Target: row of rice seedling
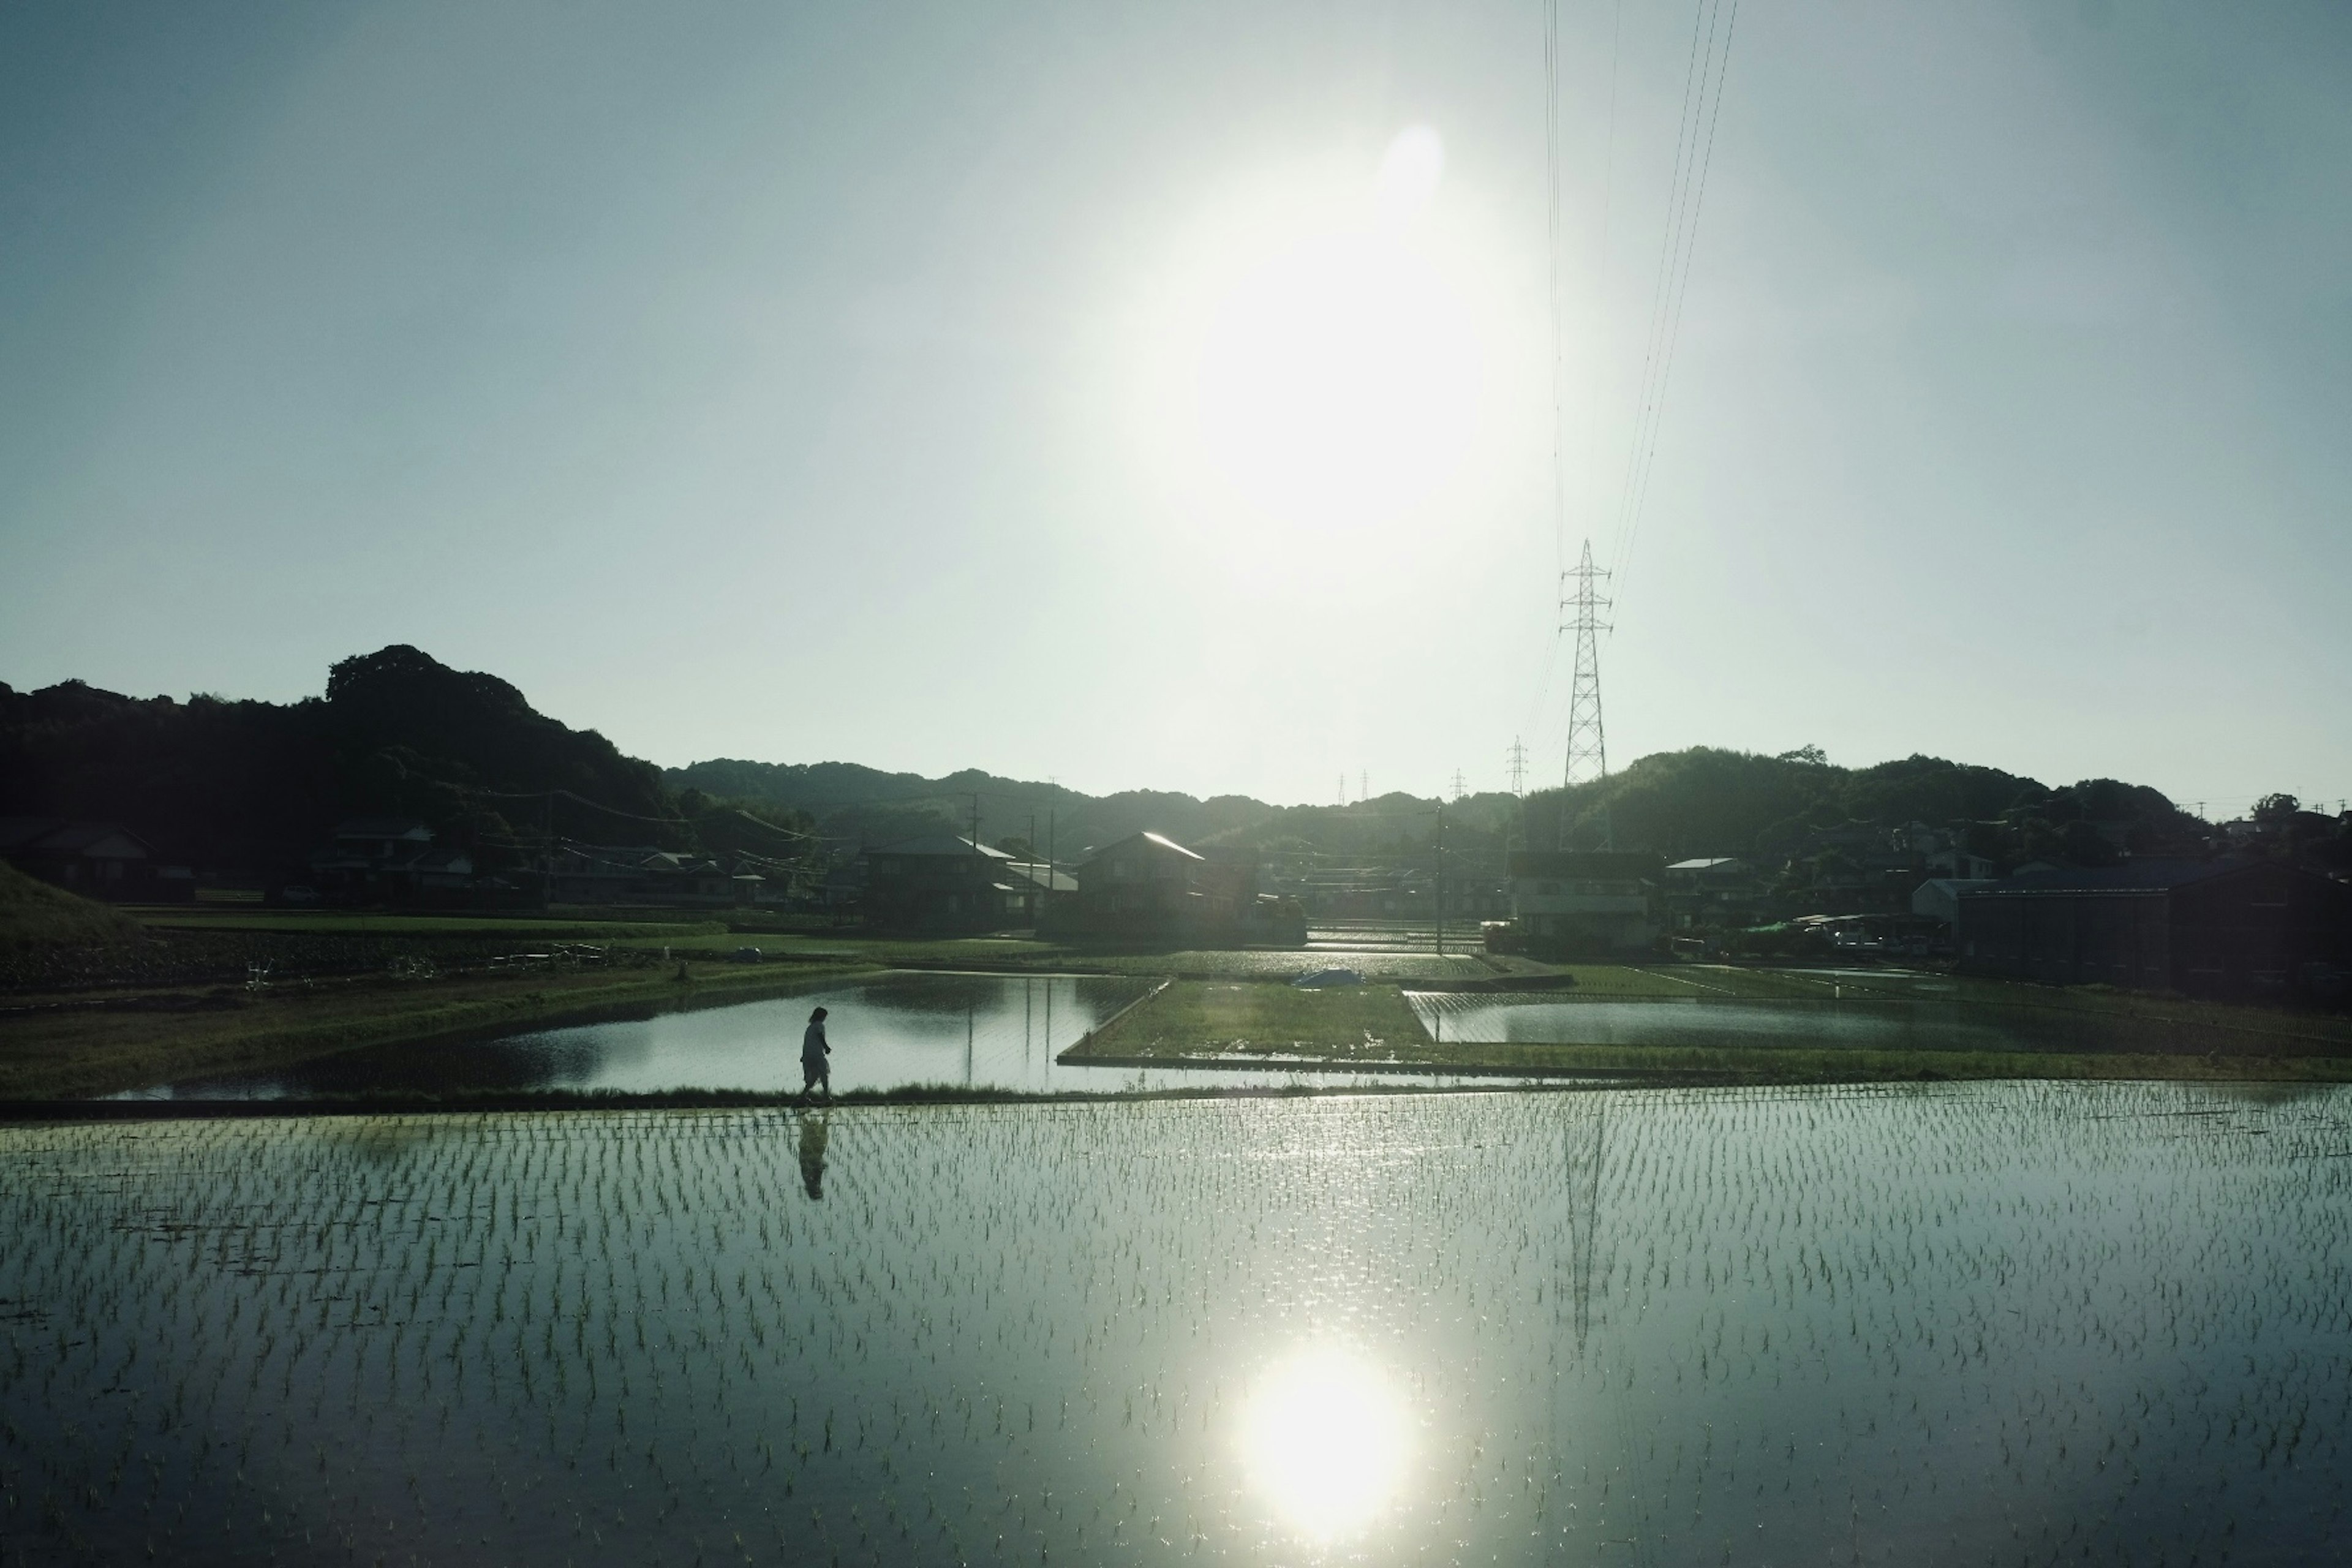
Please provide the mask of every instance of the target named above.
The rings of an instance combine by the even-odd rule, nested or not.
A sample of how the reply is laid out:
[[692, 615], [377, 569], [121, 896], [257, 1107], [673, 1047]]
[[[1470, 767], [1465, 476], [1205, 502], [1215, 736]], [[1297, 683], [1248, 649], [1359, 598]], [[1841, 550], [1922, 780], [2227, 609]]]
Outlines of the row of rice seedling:
[[2178, 1086], [1973, 1086], [1822, 1091], [1701, 1091], [758, 1112], [588, 1112], [10, 1129], [0, 1145], [0, 1562], [468, 1559], [809, 1562], [1289, 1561], [1366, 1552], [1404, 1563], [1801, 1559], [2190, 1562], [2302, 1553], [2338, 1527], [2352, 1461], [2352, 1100], [2338, 1090], [2262, 1100]]

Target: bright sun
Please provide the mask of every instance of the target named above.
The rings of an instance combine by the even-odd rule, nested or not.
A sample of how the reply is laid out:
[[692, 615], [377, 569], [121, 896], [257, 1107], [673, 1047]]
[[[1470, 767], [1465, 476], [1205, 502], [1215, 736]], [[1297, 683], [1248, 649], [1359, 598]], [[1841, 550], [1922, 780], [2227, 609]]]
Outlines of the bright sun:
[[1396, 1490], [1407, 1456], [1408, 1434], [1402, 1409], [1376, 1369], [1345, 1352], [1326, 1349], [1306, 1352], [1276, 1368], [1246, 1405], [1242, 1448], [1251, 1480], [1299, 1531], [1322, 1541], [1345, 1533], [1368, 1522]]
[[1329, 533], [1346, 532], [1414, 510], [1440, 492], [1464, 463], [1478, 425], [1489, 356], [1463, 258], [1433, 216], [1445, 162], [1437, 133], [1416, 126], [1395, 137], [1377, 170], [1278, 178], [1228, 204], [1204, 228], [1156, 310], [1146, 415], [1162, 465], [1190, 508]]

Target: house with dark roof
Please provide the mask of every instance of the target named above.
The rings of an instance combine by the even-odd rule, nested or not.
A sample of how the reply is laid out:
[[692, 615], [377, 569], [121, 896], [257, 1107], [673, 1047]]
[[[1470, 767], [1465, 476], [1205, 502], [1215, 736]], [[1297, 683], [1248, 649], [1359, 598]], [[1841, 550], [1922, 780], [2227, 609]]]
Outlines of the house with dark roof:
[[1056, 933], [1082, 939], [1118, 942], [1204, 942], [1242, 940], [1243, 916], [1255, 898], [1255, 862], [1247, 858], [1213, 858], [1196, 852], [1159, 833], [1145, 830], [1105, 847], [1075, 869], [1077, 892], [1052, 923]]
[[131, 899], [146, 896], [152, 879], [152, 848], [142, 838], [117, 823], [71, 821], [51, 817], [0, 817], [0, 856], [23, 872], [93, 898]]
[[2298, 990], [2321, 984], [2352, 963], [2352, 887], [2277, 860], [2141, 858], [2093, 869], [2048, 868], [1958, 891], [1954, 943], [1960, 968], [1969, 973], [2055, 984], [2102, 983], [2127, 988], [2223, 994]]
[[1033, 879], [1013, 870], [1013, 856], [957, 835], [937, 834], [871, 847], [865, 853], [866, 882], [861, 900], [866, 923], [895, 930], [939, 931], [984, 931], [1033, 924], [1039, 889]]
[[1511, 894], [1512, 920], [1496, 945], [1547, 953], [1638, 953], [1654, 948], [1659, 934], [1655, 897], [1664, 868], [1658, 856], [1633, 852], [1516, 851], [1506, 858]]

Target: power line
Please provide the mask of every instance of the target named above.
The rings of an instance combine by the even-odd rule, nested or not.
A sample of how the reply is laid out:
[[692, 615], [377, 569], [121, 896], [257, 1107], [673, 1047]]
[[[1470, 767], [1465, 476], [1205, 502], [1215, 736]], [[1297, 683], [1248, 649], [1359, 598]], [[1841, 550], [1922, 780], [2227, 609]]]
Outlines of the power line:
[[1738, 0], [1700, 0], [1696, 7], [1664, 234], [1654, 291], [1652, 318], [1617, 522], [1610, 553], [1620, 580], [1620, 595], [1643, 517], [1693, 261], [1737, 18]]
[[1556, 570], [1565, 571], [1565, 479], [1561, 437], [1563, 352], [1559, 286], [1559, 0], [1548, 0], [1543, 55], [1546, 88], [1546, 115], [1549, 303], [1550, 333], [1551, 452]]
[[[1707, 132], [1686, 221], [1683, 226], [1679, 276], [1674, 286], [1672, 310], [1658, 377], [1646, 450], [1643, 455], [1639, 488], [1632, 497], [1624, 542], [1617, 564], [1621, 595], [1644, 517], [1648, 493], [1695, 255], [1697, 228], [1711, 164], [1738, 2], [1732, 0], [1716, 70], [1712, 109], [1707, 110]], [[1706, 89], [1702, 79], [1702, 103], [1705, 107]], [[1711, 28], [1708, 49], [1714, 52]]]

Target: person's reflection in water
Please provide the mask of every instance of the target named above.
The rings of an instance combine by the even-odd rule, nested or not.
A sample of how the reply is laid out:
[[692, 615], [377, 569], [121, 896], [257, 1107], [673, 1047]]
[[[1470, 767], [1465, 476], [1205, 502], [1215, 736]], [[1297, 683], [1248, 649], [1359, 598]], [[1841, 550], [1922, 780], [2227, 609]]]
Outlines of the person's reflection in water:
[[821, 1201], [823, 1196], [822, 1187], [829, 1131], [824, 1117], [803, 1114], [801, 1118], [798, 1151], [799, 1164], [806, 1194], [810, 1199]]

